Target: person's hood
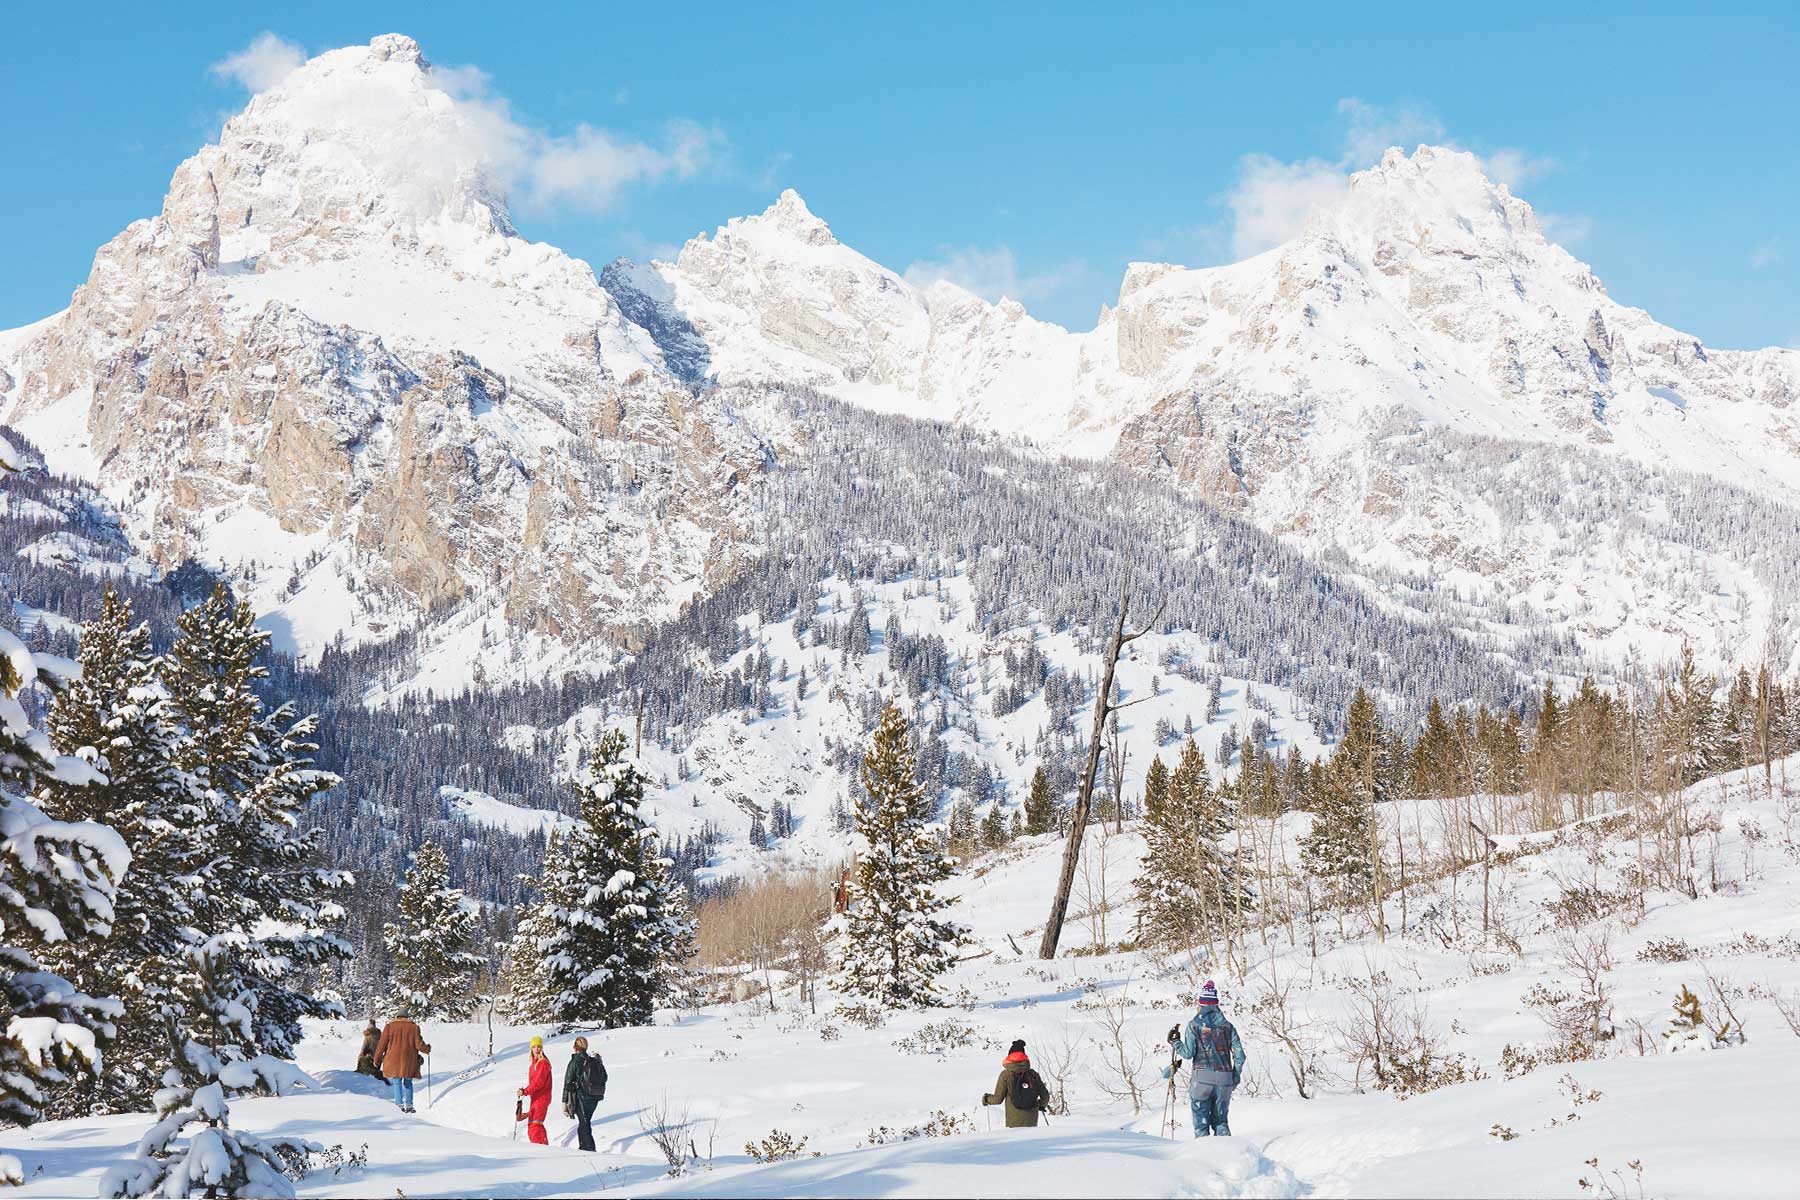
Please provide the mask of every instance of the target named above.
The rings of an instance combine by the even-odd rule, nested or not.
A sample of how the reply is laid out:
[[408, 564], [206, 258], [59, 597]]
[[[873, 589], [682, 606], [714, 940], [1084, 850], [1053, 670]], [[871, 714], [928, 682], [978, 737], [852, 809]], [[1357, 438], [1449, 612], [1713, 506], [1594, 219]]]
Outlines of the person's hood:
[[1200, 1024], [1205, 1027], [1216, 1028], [1227, 1024], [1218, 1005], [1209, 1005], [1199, 1007], [1197, 1018]]
[[1016, 1051], [1008, 1054], [1003, 1060], [1003, 1066], [1018, 1063], [1029, 1064], [1029, 1059], [1027, 1053], [1020, 1051]]

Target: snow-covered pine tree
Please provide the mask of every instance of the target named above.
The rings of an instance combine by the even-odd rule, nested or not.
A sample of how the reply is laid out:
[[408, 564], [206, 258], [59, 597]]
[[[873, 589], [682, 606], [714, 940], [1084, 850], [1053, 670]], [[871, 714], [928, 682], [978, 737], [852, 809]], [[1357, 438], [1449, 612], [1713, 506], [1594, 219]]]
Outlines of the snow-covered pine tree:
[[49, 947], [44, 962], [84, 991], [117, 990], [124, 1008], [103, 1076], [80, 1078], [54, 1095], [51, 1110], [57, 1116], [147, 1110], [169, 1055], [164, 1019], [177, 980], [187, 969], [185, 949], [196, 919], [196, 893], [211, 844], [204, 798], [174, 762], [177, 738], [145, 625], [134, 625], [131, 604], [109, 589], [103, 597], [99, 614], [83, 630], [80, 642], [80, 675], [55, 697], [46, 723], [57, 750], [72, 754], [93, 746], [104, 782], [72, 786], [52, 777], [42, 786], [43, 809], [55, 819], [104, 821], [116, 830], [132, 854], [132, 868], [117, 888], [111, 932], [107, 937]]
[[1212, 786], [1205, 756], [1191, 737], [1185, 743], [1178, 764], [1157, 789], [1147, 785], [1143, 827], [1147, 847], [1134, 886], [1139, 903], [1139, 938], [1153, 944], [1172, 948], [1192, 946], [1198, 938], [1223, 929], [1253, 899], [1228, 838], [1235, 828], [1236, 814], [1223, 789]]
[[1314, 796], [1315, 822], [1301, 843], [1302, 865], [1307, 872], [1334, 885], [1344, 897], [1357, 894], [1373, 885], [1372, 828], [1375, 816], [1373, 805], [1384, 778], [1376, 763], [1384, 736], [1372, 697], [1359, 687], [1349, 708], [1345, 732]]
[[645, 778], [625, 757], [626, 738], [611, 730], [596, 743], [574, 785], [581, 817], [563, 837], [563, 854], [543, 874], [544, 914], [551, 931], [535, 941], [548, 973], [555, 1020], [565, 1024], [613, 1028], [651, 1023], [656, 1003], [678, 997], [681, 970], [694, 953], [694, 924], [684, 890], [669, 872], [670, 861], [661, 857], [656, 831], [642, 812]]
[[993, 850], [1005, 845], [1008, 839], [1008, 830], [1002, 804], [998, 799], [990, 803], [980, 825], [980, 843], [985, 850]]
[[208, 819], [216, 830], [214, 860], [200, 912], [200, 928], [205, 935], [242, 934], [221, 944], [239, 960], [256, 998], [250, 1039], [241, 1050], [291, 1058], [302, 1018], [342, 1015], [342, 1003], [316, 985], [323, 968], [352, 951], [334, 929], [344, 916], [333, 896], [352, 881], [349, 873], [320, 865], [320, 830], [302, 828], [301, 816], [314, 796], [337, 785], [337, 777], [311, 767], [313, 717], [296, 718], [287, 704], [265, 712], [254, 685], [268, 673], [260, 664], [270, 636], [254, 624], [254, 614], [221, 583], [208, 598], [179, 618], [179, 636], [163, 661], [162, 677], [183, 728], [177, 763], [195, 776], [207, 793]]
[[1058, 826], [1057, 806], [1044, 768], [1040, 766], [1035, 769], [1024, 807], [1025, 833], [1030, 834], [1044, 834], [1053, 831]]
[[429, 840], [420, 847], [401, 887], [396, 922], [383, 926], [383, 942], [393, 958], [391, 1007], [420, 1019], [455, 1021], [466, 1020], [478, 999], [474, 983], [486, 963], [483, 956], [472, 951], [477, 915], [464, 901], [463, 891], [449, 886], [449, 864], [442, 850]]
[[[261, 1138], [230, 1129], [228, 1099], [234, 1092], [281, 1093], [317, 1084], [290, 1063], [265, 1054], [243, 1056], [238, 1048], [253, 1039], [250, 986], [236, 968], [238, 935], [223, 935], [189, 947], [188, 969], [179, 982], [176, 1009], [185, 1019], [171, 1015], [163, 1026], [171, 1064], [154, 1099], [157, 1120], [141, 1138], [131, 1159], [109, 1169], [103, 1176], [98, 1193], [105, 1197], [171, 1196], [254, 1197], [293, 1197], [296, 1189], [283, 1172], [282, 1155], [322, 1150], [323, 1146], [292, 1137]], [[192, 1128], [186, 1143], [177, 1141]]]
[[[63, 1083], [71, 1067], [99, 1070], [101, 1044], [113, 1034], [112, 1020], [121, 1010], [116, 1001], [85, 995], [42, 965], [39, 958], [50, 946], [107, 934], [116, 883], [126, 875], [130, 855], [123, 840], [110, 828], [95, 823], [52, 821], [27, 798], [48, 779], [75, 786], [102, 778], [89, 760], [56, 754], [49, 737], [31, 723], [19, 696], [29, 687], [52, 684], [73, 673], [68, 664], [33, 654], [12, 632], [0, 628], [0, 931], [0, 988], [7, 1002], [7, 1023], [0, 1035], [0, 1119], [19, 1126], [34, 1122], [42, 1112], [46, 1087]], [[22, 1183], [22, 1169], [16, 1157], [0, 1153], [0, 1182]]]
[[[547, 904], [540, 899], [522, 907], [512, 936], [503, 955], [498, 980], [500, 995], [497, 1007], [500, 1016], [513, 1024], [541, 1024], [555, 1019], [554, 1002], [556, 995], [539, 943], [554, 932]], [[551, 829], [539, 877], [520, 877], [526, 887], [542, 892], [542, 880], [561, 874], [563, 854], [558, 830]]]
[[942, 854], [928, 798], [918, 778], [909, 744], [908, 723], [898, 707], [890, 702], [880, 715], [860, 772], [866, 796], [857, 809], [856, 866], [850, 885], [850, 909], [839, 983], [841, 990], [893, 1007], [923, 1007], [938, 1003], [937, 980], [952, 964], [965, 931], [940, 917], [948, 903], [935, 889], [952, 871], [952, 862]]

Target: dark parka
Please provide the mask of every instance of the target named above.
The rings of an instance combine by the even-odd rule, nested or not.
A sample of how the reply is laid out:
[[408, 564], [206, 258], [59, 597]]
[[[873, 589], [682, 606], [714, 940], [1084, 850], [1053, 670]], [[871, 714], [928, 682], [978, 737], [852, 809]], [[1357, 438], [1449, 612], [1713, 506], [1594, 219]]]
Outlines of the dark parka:
[[1034, 1127], [1038, 1125], [1039, 1114], [1037, 1110], [1022, 1110], [1015, 1108], [1012, 1102], [1010, 1085], [1015, 1075], [1030, 1068], [1029, 1059], [1022, 1054], [1009, 1056], [1002, 1066], [995, 1089], [992, 1093], [983, 1096], [984, 1105], [1004, 1104], [1006, 1128]]

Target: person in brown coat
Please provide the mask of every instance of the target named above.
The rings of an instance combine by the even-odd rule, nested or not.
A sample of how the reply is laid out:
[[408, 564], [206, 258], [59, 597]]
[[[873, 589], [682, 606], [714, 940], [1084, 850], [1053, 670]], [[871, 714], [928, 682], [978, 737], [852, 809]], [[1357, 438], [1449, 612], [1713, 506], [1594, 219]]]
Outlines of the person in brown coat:
[[424, 1042], [418, 1025], [409, 1017], [403, 1016], [393, 1020], [381, 1031], [375, 1050], [376, 1067], [392, 1083], [395, 1102], [402, 1112], [411, 1113], [416, 1111], [413, 1105], [414, 1083], [421, 1073], [422, 1055], [430, 1052], [430, 1045]]
[[384, 1083], [388, 1082], [377, 1067], [376, 1050], [379, 1043], [381, 1030], [372, 1016], [363, 1032], [361, 1046], [355, 1068], [357, 1073], [374, 1077]]
[[1006, 1128], [1036, 1127], [1040, 1113], [1049, 1107], [1048, 1095], [1041, 1078], [1030, 1065], [1023, 1040], [1014, 1040], [1004, 1061], [994, 1091], [983, 1096], [983, 1105], [1004, 1104]]

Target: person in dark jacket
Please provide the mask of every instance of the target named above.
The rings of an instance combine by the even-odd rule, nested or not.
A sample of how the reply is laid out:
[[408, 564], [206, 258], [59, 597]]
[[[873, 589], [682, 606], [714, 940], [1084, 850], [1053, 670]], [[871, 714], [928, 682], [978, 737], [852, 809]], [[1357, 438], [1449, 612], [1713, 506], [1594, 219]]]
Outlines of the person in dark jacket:
[[[1198, 1011], [1182, 1030], [1175, 1054], [1192, 1063], [1189, 1086], [1191, 1110], [1195, 1137], [1230, 1136], [1228, 1117], [1232, 1092], [1240, 1080], [1246, 1054], [1235, 1027], [1225, 1019], [1219, 1006], [1217, 989], [1213, 981], [1207, 980], [1198, 997]], [[1169, 1078], [1170, 1068], [1164, 1067], [1163, 1078]]]
[[371, 1076], [385, 1084], [387, 1080], [381, 1073], [377, 1064], [376, 1051], [380, 1041], [381, 1029], [372, 1016], [363, 1033], [361, 1046], [355, 1068], [357, 1073]]
[[577, 1122], [578, 1146], [582, 1151], [596, 1150], [592, 1128], [592, 1119], [598, 1104], [604, 1097], [607, 1074], [601, 1056], [588, 1053], [588, 1040], [584, 1037], [577, 1037], [572, 1045], [574, 1051], [565, 1071], [563, 1102], [565, 1114]]
[[[1049, 1107], [1049, 1101], [1041, 1079], [1032, 1068], [1022, 1040], [1015, 1040], [1003, 1061], [995, 1090], [983, 1096], [983, 1105], [1004, 1104], [1005, 1124], [1007, 1128], [1035, 1127], [1039, 1120], [1039, 1113]], [[1015, 1077], [1025, 1075], [1039, 1099], [1034, 1106], [1023, 1108], [1015, 1106], [1013, 1093]]]

